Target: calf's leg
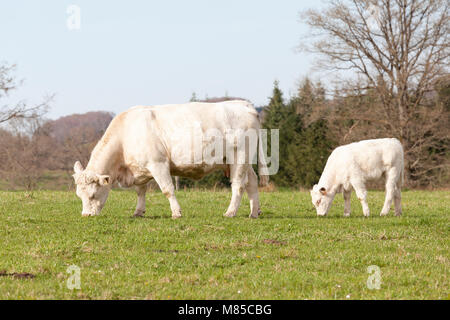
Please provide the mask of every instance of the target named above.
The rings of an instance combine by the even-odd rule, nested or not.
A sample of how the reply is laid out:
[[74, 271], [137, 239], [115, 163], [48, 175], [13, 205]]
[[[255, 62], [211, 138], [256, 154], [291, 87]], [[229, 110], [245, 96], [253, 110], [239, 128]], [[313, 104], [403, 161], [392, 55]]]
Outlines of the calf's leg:
[[232, 193], [232, 198], [229, 206], [224, 216], [229, 217], [234, 217], [236, 214], [241, 202], [241, 200], [244, 190], [245, 185], [247, 181], [247, 174], [249, 166], [245, 164], [231, 164], [230, 167], [230, 173]]
[[370, 215], [370, 210], [367, 201], [367, 191], [363, 182], [359, 181], [358, 181], [354, 183], [353, 182], [353, 187], [357, 196], [361, 203], [364, 216], [367, 217]]
[[401, 198], [401, 185], [400, 180], [398, 183], [397, 181], [396, 187], [394, 193], [394, 200], [395, 212], [395, 216], [400, 216], [402, 215]]
[[397, 169], [398, 168], [392, 167], [386, 174], [386, 193], [384, 205], [380, 214], [382, 216], [384, 216], [388, 214], [393, 200], [394, 199], [397, 186], [396, 185], [399, 178], [399, 173]]
[[143, 184], [145, 185], [136, 186], [136, 189], [135, 187], [138, 196], [136, 209], [133, 216], [136, 217], [143, 217], [145, 213], [145, 204], [146, 200], [145, 197], [147, 189], [147, 184]]
[[148, 169], [159, 186], [164, 195], [169, 199], [170, 206], [172, 213], [172, 218], [181, 218], [181, 208], [175, 196], [175, 190], [170, 172], [169, 165], [166, 163], [156, 163], [149, 165]]
[[344, 206], [344, 216], [349, 217], [351, 213], [351, 190], [343, 190]]
[[247, 180], [246, 191], [248, 195], [250, 204], [250, 218], [256, 218], [261, 214], [259, 202], [258, 187], [258, 180], [256, 174], [253, 169], [254, 168], [250, 167], [247, 174]]

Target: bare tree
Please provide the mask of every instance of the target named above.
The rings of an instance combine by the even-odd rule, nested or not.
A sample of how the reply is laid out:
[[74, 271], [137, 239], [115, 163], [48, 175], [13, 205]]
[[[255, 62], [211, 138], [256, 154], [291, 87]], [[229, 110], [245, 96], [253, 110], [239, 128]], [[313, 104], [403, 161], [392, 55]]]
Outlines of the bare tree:
[[[0, 177], [10, 182], [10, 185], [24, 187], [29, 190], [36, 186], [37, 180], [53, 159], [50, 155], [55, 146], [50, 136], [44, 133], [42, 128], [43, 116], [47, 113], [52, 96], [44, 98], [44, 101], [36, 105], [29, 105], [23, 100], [16, 103], [7, 102], [0, 105], [0, 125], [2, 125], [0, 132], [0, 148], [1, 152], [0, 161]], [[13, 74], [15, 66], [3, 62], [0, 66], [0, 99], [7, 98], [10, 92], [18, 88], [22, 81], [17, 81]]]
[[[372, 109], [354, 108], [354, 112], [344, 120], [352, 120], [351, 131], [363, 124], [378, 128], [376, 135], [393, 136], [400, 139], [405, 149], [405, 157], [406, 179], [411, 182], [439, 167], [448, 167], [448, 151], [442, 150], [442, 143], [448, 143], [449, 136], [448, 113], [442, 103], [432, 103], [432, 93], [437, 80], [448, 75], [449, 53], [449, 2], [445, 0], [330, 0], [326, 9], [320, 10], [309, 10], [302, 14], [306, 22], [312, 29], [313, 43], [302, 48], [318, 54], [323, 58], [317, 63], [321, 69], [339, 71], [340, 75], [347, 76], [337, 95], [350, 96], [373, 94], [376, 103]], [[430, 153], [442, 153], [440, 160], [428, 162]], [[355, 71], [350, 76], [348, 71]]]
[[[0, 106], [0, 124], [8, 121], [15, 118], [38, 118], [43, 116], [48, 110], [48, 105], [52, 99], [52, 96], [50, 96], [45, 98], [43, 102], [39, 104], [30, 106], [23, 101], [18, 102], [13, 105], [7, 104]], [[12, 74], [15, 69], [16, 65], [9, 65], [5, 63], [0, 64], [0, 99], [8, 96], [9, 92], [16, 89], [21, 82], [16, 80]]]
[[9, 186], [32, 190], [39, 184], [49, 187], [53, 187], [55, 183], [63, 185], [72, 186], [73, 165], [76, 160], [80, 160], [87, 164], [91, 150], [102, 135], [114, 115], [108, 112], [90, 112], [85, 114], [78, 114], [62, 117], [56, 120], [46, 120], [41, 117], [35, 118], [12, 118], [0, 130], [0, 180], [8, 182]]
[[97, 112], [90, 112], [83, 114], [76, 114], [65, 116], [53, 121], [48, 121], [45, 125], [46, 129], [55, 140], [60, 151], [55, 156], [57, 160], [57, 166], [53, 169], [64, 170], [71, 176], [73, 172], [73, 167], [74, 161], [79, 160], [85, 165], [87, 164], [92, 150], [105, 131], [109, 124], [113, 118], [114, 114], [109, 112], [99, 111]]
[[0, 166], [0, 176], [7, 181], [13, 187], [25, 188], [27, 190], [31, 190], [35, 188], [39, 179], [43, 176], [44, 171], [51, 167], [54, 160], [53, 156], [56, 144], [54, 140], [42, 125], [43, 120], [40, 118], [14, 118], [9, 121], [8, 131], [2, 131], [0, 138], [0, 148], [2, 152], [3, 161]]

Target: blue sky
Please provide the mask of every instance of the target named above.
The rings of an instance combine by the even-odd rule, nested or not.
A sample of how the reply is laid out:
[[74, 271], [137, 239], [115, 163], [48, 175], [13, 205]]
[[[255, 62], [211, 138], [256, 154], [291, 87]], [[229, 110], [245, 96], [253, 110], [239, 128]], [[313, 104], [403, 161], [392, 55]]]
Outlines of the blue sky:
[[[79, 0], [65, 1], [20, 1], [3, 1], [0, 5], [0, 61], [17, 64], [16, 77], [25, 80], [21, 88], [9, 98], [15, 101], [25, 99], [31, 103], [38, 103], [45, 94], [56, 94], [49, 117], [54, 118], [64, 115], [97, 110], [108, 110], [117, 113], [139, 104], [148, 105], [185, 102], [189, 100], [194, 90], [199, 98], [227, 95], [248, 98], [256, 105], [266, 104], [276, 78], [287, 96], [294, 94], [297, 82], [310, 72], [313, 57], [295, 51], [302, 35], [308, 32], [308, 28], [300, 22], [299, 11], [320, 5], [315, 1], [297, 1], [291, 0], [269, 1], [243, 0], [213, 1], [200, 0], [178, 1], [83, 1]], [[66, 11], [70, 4], [78, 5], [81, 10], [81, 30], [68, 30], [66, 23], [69, 15]]]

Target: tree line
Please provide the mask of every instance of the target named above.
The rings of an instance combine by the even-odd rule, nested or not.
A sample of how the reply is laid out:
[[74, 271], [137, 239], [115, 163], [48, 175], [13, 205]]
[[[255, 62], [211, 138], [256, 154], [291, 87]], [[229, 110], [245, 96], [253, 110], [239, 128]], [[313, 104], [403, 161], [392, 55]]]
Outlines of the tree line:
[[[266, 129], [279, 129], [279, 156], [280, 164], [278, 173], [270, 178], [273, 184], [280, 187], [298, 187], [309, 188], [318, 181], [329, 155], [336, 146], [364, 139], [396, 136], [379, 125], [379, 121], [370, 121], [372, 117], [381, 119], [379, 98], [373, 90], [342, 96], [325, 88], [322, 83], [305, 78], [299, 86], [296, 94], [286, 99], [276, 80], [267, 105], [258, 107], [262, 127]], [[91, 151], [106, 129], [113, 117], [113, 113], [101, 111], [70, 115], [54, 120], [47, 120], [40, 115], [27, 115], [12, 118], [0, 130], [0, 187], [5, 188], [33, 189], [38, 187], [69, 188], [73, 187], [71, 178], [74, 160], [80, 160], [85, 166], [89, 159]], [[446, 77], [436, 82], [434, 90], [429, 93], [426, 100], [427, 116], [434, 119], [433, 126], [429, 126], [427, 134], [434, 138], [431, 145], [427, 136], [417, 141], [413, 150], [405, 150], [406, 155], [416, 168], [421, 168], [425, 172], [417, 175], [415, 169], [407, 171], [407, 186], [412, 187], [431, 187], [448, 186], [450, 154], [449, 149], [450, 79]], [[196, 187], [219, 188], [229, 186], [229, 181], [223, 172], [216, 172], [198, 181], [182, 178], [179, 182], [180, 187]], [[243, 98], [237, 97], [215, 97], [200, 101], [209, 102], [216, 102]], [[425, 122], [423, 117], [418, 117], [410, 124], [420, 128]], [[367, 120], [361, 120], [361, 114], [367, 114]], [[51, 179], [60, 179], [59, 183], [51, 183]], [[270, 156], [270, 143], [267, 152]]]

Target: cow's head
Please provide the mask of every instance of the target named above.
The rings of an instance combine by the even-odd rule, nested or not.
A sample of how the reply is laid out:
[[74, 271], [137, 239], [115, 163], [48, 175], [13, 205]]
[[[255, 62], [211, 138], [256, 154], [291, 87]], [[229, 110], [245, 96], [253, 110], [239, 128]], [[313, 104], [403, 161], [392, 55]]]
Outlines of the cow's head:
[[74, 166], [75, 175], [73, 175], [76, 185], [76, 194], [82, 201], [82, 216], [89, 216], [98, 215], [102, 209], [105, 203], [111, 187], [109, 175], [102, 175], [82, 169], [84, 168], [79, 161], [77, 161]]
[[327, 187], [320, 187], [316, 184], [310, 192], [311, 194], [312, 202], [316, 209], [317, 213], [317, 215], [322, 216], [326, 216], [331, 206], [334, 197], [334, 193], [327, 191]]

